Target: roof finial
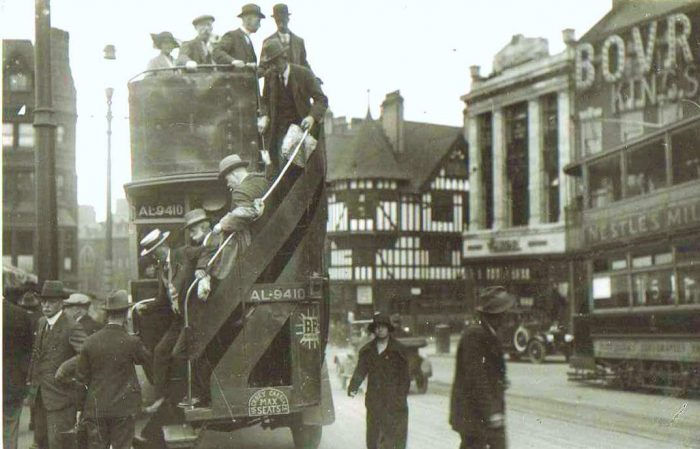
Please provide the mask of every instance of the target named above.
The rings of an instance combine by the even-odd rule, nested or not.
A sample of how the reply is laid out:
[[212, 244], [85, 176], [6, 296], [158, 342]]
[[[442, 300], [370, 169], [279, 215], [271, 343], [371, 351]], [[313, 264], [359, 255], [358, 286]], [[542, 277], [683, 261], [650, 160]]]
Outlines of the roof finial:
[[367, 89], [367, 111], [365, 119], [367, 121], [371, 121], [373, 120], [371, 115], [370, 100], [370, 89]]

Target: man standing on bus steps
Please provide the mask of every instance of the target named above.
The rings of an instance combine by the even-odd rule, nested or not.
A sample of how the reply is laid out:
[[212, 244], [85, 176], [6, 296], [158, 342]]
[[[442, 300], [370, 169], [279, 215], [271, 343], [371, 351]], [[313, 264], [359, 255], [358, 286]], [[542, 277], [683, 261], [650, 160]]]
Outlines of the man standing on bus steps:
[[192, 40], [184, 42], [181, 46], [177, 61], [178, 65], [185, 65], [189, 68], [191, 67], [196, 68], [197, 65], [202, 64], [208, 65], [214, 64], [213, 53], [213, 46], [211, 41], [213, 28], [214, 17], [210, 15], [203, 15], [195, 18], [192, 23], [197, 32], [197, 36]]
[[408, 410], [407, 397], [410, 386], [409, 369], [404, 347], [390, 335], [394, 329], [389, 316], [379, 312], [374, 315], [373, 321], [368, 327], [369, 332], [374, 334], [375, 338], [360, 349], [358, 362], [348, 387], [348, 396], [354, 397], [363, 381], [367, 377], [367, 391], [365, 395], [365, 403], [367, 411], [366, 424], [366, 441], [367, 449], [378, 449], [382, 440], [382, 447], [388, 449], [405, 449], [407, 440]]
[[250, 35], [257, 32], [260, 27], [260, 22], [265, 16], [258, 5], [252, 4], [247, 4], [242, 7], [241, 13], [237, 16], [242, 20], [242, 26], [238, 29], [225, 33], [214, 48], [213, 55], [215, 61], [219, 64], [229, 64], [236, 68], [241, 69], [245, 68], [252, 69], [257, 69], [257, 58]]
[[320, 127], [315, 125], [321, 122], [328, 107], [328, 100], [314, 74], [308, 69], [299, 65], [289, 63], [289, 56], [287, 48], [277, 39], [269, 39], [263, 47], [261, 59], [261, 65], [266, 69], [265, 78], [265, 83], [261, 100], [261, 116], [258, 120], [258, 129], [260, 133], [268, 133], [271, 153], [273, 177], [279, 173], [281, 163], [280, 159], [281, 145], [290, 125], [297, 124], [304, 130], [310, 130], [311, 135], [318, 139]]
[[505, 363], [500, 341], [497, 332], [504, 322], [504, 313], [515, 304], [516, 298], [508, 293], [503, 286], [487, 287], [480, 295], [477, 309], [479, 320], [467, 326], [463, 333], [458, 347], [451, 400], [449, 421], [452, 427], [461, 437], [461, 449], [506, 449], [504, 395], [507, 384]]
[[135, 431], [135, 417], [141, 407], [141, 397], [140, 388], [135, 369], [136, 364], [144, 365], [150, 362], [150, 355], [138, 336], [128, 334], [125, 327], [127, 312], [130, 306], [127, 291], [120, 290], [109, 294], [104, 306], [107, 316], [107, 324], [100, 330], [86, 339], [77, 363], [77, 378], [84, 387], [84, 406], [83, 415], [87, 431], [88, 449], [101, 449], [109, 447], [113, 449], [130, 449]]
[[304, 40], [297, 35], [291, 32], [288, 26], [291, 14], [286, 4], [277, 4], [273, 6], [273, 12], [272, 16], [277, 24], [277, 31], [268, 37], [263, 42], [263, 47], [270, 40], [275, 39], [279, 40], [288, 50], [288, 57], [290, 63], [303, 66], [311, 70], [307, 57]]

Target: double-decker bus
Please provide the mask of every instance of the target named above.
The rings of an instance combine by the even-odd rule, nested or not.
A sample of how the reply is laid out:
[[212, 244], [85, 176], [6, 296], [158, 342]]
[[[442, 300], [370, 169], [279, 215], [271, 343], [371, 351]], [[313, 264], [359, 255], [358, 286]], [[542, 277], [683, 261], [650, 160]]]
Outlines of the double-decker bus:
[[[194, 366], [206, 362], [210, 367], [209, 389], [212, 402], [204, 407], [187, 402], [178, 406], [194, 380], [182, 362], [171, 377], [169, 398], [145, 424], [137, 439], [141, 447], [194, 447], [204, 430], [231, 431], [259, 424], [267, 428], [289, 427], [297, 448], [317, 448], [323, 427], [335, 420], [324, 354], [328, 335], [329, 297], [323, 255], [327, 210], [325, 190], [325, 150], [322, 136], [303, 169], [292, 166], [280, 176], [278, 184], [265, 200], [264, 214], [252, 224], [252, 243], [238, 258], [226, 276], [215, 285], [206, 303], [198, 304], [198, 319], [190, 322], [189, 357]], [[168, 242], [171, 248], [187, 244], [183, 215], [194, 208], [205, 207], [217, 218], [228, 211], [229, 196], [222, 180], [218, 179], [218, 161], [233, 153], [250, 162], [253, 170], [263, 168], [260, 155], [261, 141], [257, 132], [257, 78], [252, 72], [214, 66], [201, 66], [196, 70], [164, 70], [141, 74], [129, 82], [132, 180], [124, 187], [131, 207], [133, 229], [131, 244], [134, 256], [138, 258], [140, 239], [155, 228], [171, 232]], [[170, 311], [135, 316], [135, 329], [152, 351], [171, 321]], [[134, 303], [155, 297], [158, 286], [151, 262], [139, 260], [138, 278], [130, 283]], [[194, 295], [188, 301], [201, 301]]]

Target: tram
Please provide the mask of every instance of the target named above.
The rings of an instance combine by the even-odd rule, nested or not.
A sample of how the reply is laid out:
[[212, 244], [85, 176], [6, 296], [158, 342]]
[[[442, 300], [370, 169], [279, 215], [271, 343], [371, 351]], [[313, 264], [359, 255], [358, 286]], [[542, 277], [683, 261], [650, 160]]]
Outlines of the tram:
[[[205, 430], [230, 431], [257, 425], [267, 428], [289, 427], [296, 449], [318, 447], [323, 427], [334, 421], [334, 412], [325, 358], [329, 317], [329, 290], [323, 256], [327, 211], [325, 184], [325, 151], [322, 131], [317, 146], [303, 169], [293, 166], [280, 176], [279, 183], [266, 199], [263, 215], [253, 223], [251, 243], [198, 309], [202, 314], [192, 322], [188, 349], [190, 361], [209, 364], [210, 405], [201, 406], [182, 400], [194, 380], [182, 361], [171, 378], [171, 392], [162, 407], [144, 423], [135, 443], [147, 448], [195, 447]], [[138, 241], [154, 228], [171, 232], [169, 243], [171, 248], [186, 244], [183, 214], [195, 208], [205, 208], [217, 219], [228, 211], [229, 196], [218, 174], [218, 161], [233, 153], [250, 162], [253, 171], [263, 171], [261, 139], [257, 133], [258, 83], [254, 73], [229, 67], [200, 65], [196, 70], [169, 69], [142, 73], [129, 82], [132, 180], [124, 186], [131, 209], [133, 230], [130, 244], [135, 258], [139, 255]], [[134, 329], [152, 351], [172, 318], [160, 312], [148, 315], [134, 314]], [[134, 304], [155, 297], [158, 286], [148, 261], [139, 260], [138, 277], [130, 285]]]

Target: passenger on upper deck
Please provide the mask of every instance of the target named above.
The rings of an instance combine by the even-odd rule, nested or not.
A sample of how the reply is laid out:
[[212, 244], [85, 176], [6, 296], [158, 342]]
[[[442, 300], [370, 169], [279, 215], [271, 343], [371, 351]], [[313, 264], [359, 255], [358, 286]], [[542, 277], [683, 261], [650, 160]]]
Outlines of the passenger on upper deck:
[[288, 26], [291, 14], [286, 4], [276, 4], [273, 8], [273, 12], [272, 16], [275, 20], [277, 27], [277, 31], [264, 40], [263, 45], [272, 39], [277, 39], [287, 48], [288, 52], [289, 62], [306, 67], [311, 70], [307, 57], [304, 40], [300, 37], [290, 31]]
[[214, 267], [212, 271], [213, 276], [220, 279], [224, 278], [242, 252], [249, 246], [251, 241], [250, 224], [262, 214], [262, 206], [259, 201], [265, 194], [270, 184], [262, 173], [249, 173], [247, 169], [249, 162], [241, 159], [237, 154], [226, 156], [219, 164], [219, 178], [226, 181], [228, 187], [231, 191], [231, 210], [213, 227], [213, 232], [218, 234], [222, 232], [233, 233], [232, 242], [225, 246], [218, 263]]
[[257, 65], [257, 59], [250, 35], [256, 32], [260, 27], [260, 22], [265, 16], [258, 5], [252, 4], [247, 4], [242, 7], [241, 13], [237, 16], [242, 19], [242, 26], [238, 29], [225, 33], [219, 42], [214, 48], [213, 56], [217, 64], [230, 64], [237, 68], [245, 68], [256, 69]]
[[160, 51], [159, 55], [150, 60], [147, 66], [147, 70], [153, 70], [171, 68], [175, 67], [174, 59], [171, 54], [174, 49], [179, 47], [178, 43], [170, 32], [165, 31], [157, 34], [151, 34], [154, 48], [159, 49]]
[[195, 18], [192, 23], [197, 32], [197, 36], [193, 39], [182, 44], [177, 61], [178, 65], [187, 65], [188, 67], [194, 63], [194, 68], [198, 64], [214, 64], [213, 53], [213, 46], [211, 41], [213, 28], [214, 17], [210, 15], [203, 15]]
[[321, 88], [319, 81], [308, 68], [298, 65], [289, 63], [288, 51], [278, 39], [269, 39], [262, 48], [261, 63], [265, 69], [265, 81], [261, 103], [261, 116], [258, 121], [258, 129], [260, 133], [268, 132], [271, 151], [272, 167], [272, 177], [276, 176], [280, 169], [280, 149], [285, 135], [292, 124], [300, 125], [303, 130], [309, 129], [314, 137], [318, 138], [319, 128], [313, 125], [322, 121], [328, 105], [328, 100]]

